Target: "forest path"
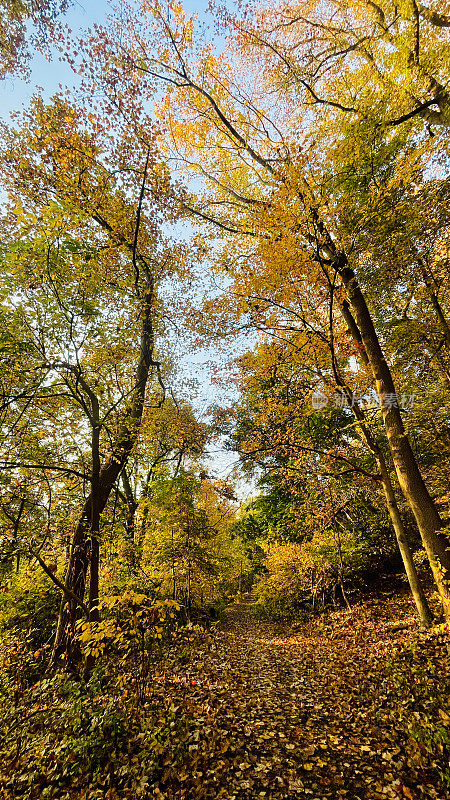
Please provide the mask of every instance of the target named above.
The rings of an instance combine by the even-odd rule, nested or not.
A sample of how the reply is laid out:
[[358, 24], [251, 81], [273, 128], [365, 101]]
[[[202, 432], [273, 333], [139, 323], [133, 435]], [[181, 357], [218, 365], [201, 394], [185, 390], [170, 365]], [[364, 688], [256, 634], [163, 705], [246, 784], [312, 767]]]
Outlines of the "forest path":
[[249, 603], [237, 603], [229, 608], [206, 647], [193, 646], [189, 663], [179, 668], [177, 679], [184, 685], [183, 706], [191, 720], [187, 743], [188, 757], [180, 770], [169, 769], [163, 779], [164, 797], [191, 800], [244, 800], [290, 798], [317, 800], [444, 799], [435, 790], [431, 781], [424, 779], [421, 786], [409, 769], [401, 749], [377, 724], [376, 713], [369, 713], [365, 695], [368, 686], [378, 686], [377, 663], [384, 662], [400, 640], [414, 635], [415, 623], [409, 598], [391, 603], [383, 599], [361, 609], [335, 613], [332, 622], [293, 635], [284, 634], [274, 625], [256, 620], [251, 614]]

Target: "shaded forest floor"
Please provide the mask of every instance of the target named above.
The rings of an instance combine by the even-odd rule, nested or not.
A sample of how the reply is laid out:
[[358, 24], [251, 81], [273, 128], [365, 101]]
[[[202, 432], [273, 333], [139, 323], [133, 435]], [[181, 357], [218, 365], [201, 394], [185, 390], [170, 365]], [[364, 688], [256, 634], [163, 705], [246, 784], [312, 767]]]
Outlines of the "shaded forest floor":
[[379, 798], [444, 799], [450, 796], [443, 773], [448, 766], [450, 723], [448, 703], [450, 685], [448, 635], [440, 629], [425, 634], [418, 632], [409, 596], [373, 598], [350, 611], [338, 611], [292, 635], [271, 624], [253, 619], [248, 603], [234, 604], [208, 642], [194, 648], [181, 664], [174, 659], [171, 669], [159, 677], [166, 691], [190, 721], [185, 734], [184, 753], [175, 768], [171, 755], [167, 753], [163, 770], [151, 793], [154, 797], [230, 800], [265, 798], [310, 798], [314, 800], [374, 800]]

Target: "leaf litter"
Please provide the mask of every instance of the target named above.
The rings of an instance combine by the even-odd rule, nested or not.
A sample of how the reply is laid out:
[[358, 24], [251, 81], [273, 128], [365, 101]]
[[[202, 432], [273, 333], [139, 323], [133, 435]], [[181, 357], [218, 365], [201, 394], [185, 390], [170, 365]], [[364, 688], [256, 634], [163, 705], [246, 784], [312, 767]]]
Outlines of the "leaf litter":
[[170, 800], [242, 800], [296, 798], [311, 800], [443, 800], [450, 797], [448, 760], [450, 739], [448, 694], [449, 686], [449, 634], [440, 628], [424, 633], [418, 631], [408, 595], [373, 599], [346, 611], [337, 611], [294, 632], [253, 618], [249, 603], [237, 603], [230, 607], [220, 627], [192, 646], [187, 663], [181, 663], [175, 652], [166, 667], [159, 690], [168, 693], [186, 720], [185, 740], [176, 760], [168, 752], [158, 782], [148, 787], [150, 796]]

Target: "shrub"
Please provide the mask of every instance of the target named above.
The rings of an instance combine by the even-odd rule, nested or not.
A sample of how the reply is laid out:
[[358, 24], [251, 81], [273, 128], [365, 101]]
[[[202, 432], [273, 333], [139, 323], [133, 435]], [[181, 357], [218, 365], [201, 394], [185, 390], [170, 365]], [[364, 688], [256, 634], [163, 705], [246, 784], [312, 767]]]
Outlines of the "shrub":
[[118, 670], [123, 670], [127, 681], [131, 678], [139, 702], [144, 703], [151, 666], [155, 653], [166, 640], [174, 626], [180, 607], [175, 601], [166, 599], [156, 600], [143, 593], [128, 589], [119, 594], [111, 594], [101, 601], [100, 606], [103, 616], [101, 620], [89, 622], [81, 620], [79, 624], [79, 638], [86, 656], [92, 656], [97, 659], [105, 654], [115, 656]]
[[185, 724], [176, 714], [175, 708], [149, 702], [143, 709], [137, 707], [133, 696], [110, 680], [106, 669], [97, 668], [88, 683], [73, 680], [61, 673], [32, 687], [19, 705], [4, 705], [0, 711], [1, 746], [0, 751], [0, 783], [6, 800], [40, 800], [46, 798], [65, 800], [76, 796], [91, 800], [99, 798], [125, 796], [150, 800], [149, 783], [157, 778], [166, 757], [176, 762], [178, 750], [172, 743]]
[[0, 595], [0, 630], [14, 632], [17, 636], [26, 638], [31, 650], [35, 650], [48, 642], [54, 633], [61, 596], [61, 592], [49, 578], [38, 568], [34, 569], [28, 565], [12, 576]]
[[391, 542], [385, 542], [385, 549], [378, 544], [376, 549], [370, 537], [364, 536], [357, 531], [342, 529], [339, 534], [330, 529], [318, 531], [310, 540], [299, 543], [275, 543], [266, 546], [266, 574], [261, 577], [256, 587], [258, 598], [256, 605], [257, 613], [274, 618], [294, 617], [303, 606], [310, 606], [314, 610], [321, 604], [334, 600], [337, 588], [348, 587], [357, 582], [370, 571], [376, 571], [392, 548]]

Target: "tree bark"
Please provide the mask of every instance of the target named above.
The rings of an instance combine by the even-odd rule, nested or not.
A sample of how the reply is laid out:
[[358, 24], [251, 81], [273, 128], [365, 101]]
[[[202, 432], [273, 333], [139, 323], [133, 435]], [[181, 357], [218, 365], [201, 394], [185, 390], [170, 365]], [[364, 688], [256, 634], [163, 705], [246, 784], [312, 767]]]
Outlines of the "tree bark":
[[446, 617], [450, 619], [450, 566], [449, 541], [442, 531], [443, 523], [425, 484], [403, 424], [392, 375], [383, 354], [368, 307], [353, 270], [349, 267], [345, 255], [341, 254], [334, 262], [333, 266], [341, 277], [347, 292], [348, 299], [355, 316], [370, 367], [374, 377], [376, 390], [380, 401], [382, 416], [395, 469], [400, 487], [415, 516], [424, 547], [427, 553], [442, 603]]
[[429, 628], [433, 621], [433, 615], [430, 609], [414, 563], [412, 553], [407, 538], [403, 523], [397, 503], [391, 479], [384, 458], [381, 453], [382, 458], [377, 458], [378, 466], [380, 470], [383, 489], [385, 496], [386, 504], [390, 518], [392, 523], [411, 591], [421, 623], [424, 628]]
[[[428, 628], [432, 624], [433, 616], [429, 606], [414, 563], [413, 557], [396, 499], [389, 470], [382, 449], [374, 437], [365, 419], [364, 412], [359, 405], [352, 397], [350, 390], [342, 379], [339, 373], [335, 367], [335, 378], [351, 403], [352, 412], [359, 425], [359, 429], [366, 443], [376, 462], [379, 472], [387, 509], [391, 521], [419, 618], [423, 627]], [[346, 301], [341, 304], [341, 311], [351, 334], [359, 346], [362, 361], [368, 366], [369, 362], [357, 324]]]
[[[136, 373], [136, 386], [133, 398], [124, 422], [121, 427], [112, 453], [106, 463], [100, 468], [97, 481], [91, 487], [91, 491], [85, 501], [73, 538], [65, 580], [65, 586], [80, 600], [84, 599], [90, 554], [92, 567], [90, 597], [90, 609], [94, 609], [94, 617], [98, 612], [99, 529], [100, 518], [114, 485], [127, 461], [136, 440], [144, 406], [145, 391], [150, 370], [154, 345], [152, 310], [154, 296], [152, 287], [145, 295], [142, 319], [140, 353]], [[76, 625], [78, 618], [78, 603], [64, 595], [61, 602], [52, 660], [55, 665], [64, 654], [66, 664], [70, 667], [75, 667], [79, 660], [79, 654], [76, 642]]]

